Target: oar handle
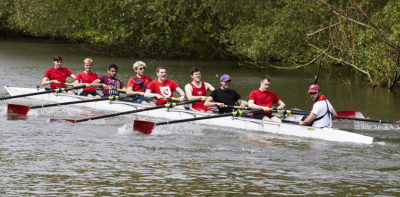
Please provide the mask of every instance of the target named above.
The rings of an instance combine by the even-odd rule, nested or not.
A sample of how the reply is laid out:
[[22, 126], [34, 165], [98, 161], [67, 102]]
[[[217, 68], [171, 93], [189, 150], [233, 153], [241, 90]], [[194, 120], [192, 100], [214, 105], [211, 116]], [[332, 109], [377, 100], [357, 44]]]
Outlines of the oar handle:
[[250, 108], [246, 106], [244, 107], [233, 105], [225, 105], [222, 107], [226, 108], [241, 109], [247, 110], [250, 109]]
[[52, 83], [64, 85], [68, 86], [72, 86], [72, 83], [68, 83], [56, 82], [52, 82]]
[[126, 93], [127, 91], [128, 90], [122, 89], [117, 89], [111, 88], [107, 88], [107, 90], [114, 90], [120, 92]]

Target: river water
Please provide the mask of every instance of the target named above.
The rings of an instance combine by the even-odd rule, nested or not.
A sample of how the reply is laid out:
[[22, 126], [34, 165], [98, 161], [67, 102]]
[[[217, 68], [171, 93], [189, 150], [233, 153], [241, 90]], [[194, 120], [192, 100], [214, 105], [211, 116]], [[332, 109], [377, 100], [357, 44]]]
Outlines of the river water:
[[[67, 117], [82, 118], [92, 114], [101, 114], [106, 112], [78, 108], [73, 106], [42, 109], [33, 112], [24, 120], [8, 120], [6, 113], [7, 103], [35, 104], [39, 101], [25, 99], [15, 99], [0, 103], [0, 174], [0, 196], [63, 196], [67, 195], [90, 196], [164, 195], [195, 196], [297, 195], [360, 196], [400, 196], [400, 130], [393, 126], [377, 124], [353, 123], [355, 128], [348, 131], [374, 137], [373, 145], [331, 142], [319, 140], [220, 128], [200, 127], [193, 123], [171, 125], [163, 127], [154, 135], [143, 135], [131, 132], [132, 120], [130, 116], [112, 118], [94, 123], [68, 124], [50, 124], [47, 119]], [[83, 70], [83, 59], [91, 56], [94, 60], [94, 71], [100, 75], [105, 73], [108, 64], [113, 63], [119, 66], [118, 77], [126, 83], [133, 74], [132, 65], [136, 57], [108, 57], [81, 45], [55, 42], [20, 40], [0, 40], [0, 86], [36, 87], [40, 82], [45, 70], [53, 66], [51, 58], [56, 52], [63, 56], [63, 65], [76, 74]], [[339, 74], [323, 74], [319, 82], [324, 92], [338, 111], [353, 109], [360, 115], [375, 119], [399, 120], [400, 100], [399, 89], [390, 92], [382, 88], [374, 88], [361, 84], [346, 85], [344, 71]], [[156, 66], [166, 66], [170, 77], [183, 86], [190, 81], [189, 71], [192, 66], [202, 67], [203, 79], [217, 87], [220, 74], [229, 73], [233, 77], [232, 87], [246, 100], [250, 91], [258, 88], [260, 76], [267, 73], [253, 68], [238, 65], [233, 62], [212, 62], [188, 60], [175, 60], [171, 61], [144, 59], [148, 66], [147, 73], [154, 79]], [[286, 104], [288, 108], [309, 109], [313, 103], [305, 92], [312, 81], [312, 73], [298, 71], [268, 71], [273, 78], [271, 87]], [[0, 96], [7, 96], [5, 89], [0, 87]]]

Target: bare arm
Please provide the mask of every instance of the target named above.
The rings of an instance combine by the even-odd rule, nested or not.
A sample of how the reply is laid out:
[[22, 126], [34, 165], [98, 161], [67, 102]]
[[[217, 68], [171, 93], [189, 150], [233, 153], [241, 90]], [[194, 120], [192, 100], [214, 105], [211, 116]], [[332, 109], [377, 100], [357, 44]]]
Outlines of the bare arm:
[[68, 77], [70, 77], [74, 80], [76, 77], [76, 75], [72, 74]]
[[238, 99], [237, 102], [240, 107], [243, 108], [246, 106], [243, 104], [241, 99]]
[[339, 116], [337, 114], [337, 113], [333, 107], [332, 109], [332, 113], [333, 117]]
[[100, 82], [102, 81], [99, 79], [97, 79], [95, 80], [91, 83], [91, 87], [101, 87], [105, 89], [108, 89], [108, 86], [105, 84]]
[[248, 103], [248, 107], [252, 109], [264, 109], [265, 107], [260, 106], [254, 103], [254, 100], [249, 100]]
[[316, 115], [312, 113], [310, 113], [304, 121], [300, 121], [299, 124], [302, 125], [308, 125], [312, 123], [312, 122], [316, 117]]
[[44, 77], [42, 80], [41, 86], [42, 85], [43, 86], [48, 85], [52, 83], [58, 83], [58, 80], [49, 80], [49, 78], [48, 77]]
[[215, 88], [210, 84], [206, 82], [205, 83], [206, 90], [207, 90], [211, 92], [215, 90]]
[[215, 106], [224, 107], [224, 103], [216, 102], [214, 102], [212, 97], [207, 97], [207, 98], [204, 104], [205, 107], [210, 107]]
[[162, 99], [163, 97], [163, 96], [159, 94], [155, 93], [151, 93], [153, 92], [149, 89], [147, 89], [143, 96], [145, 97], [152, 98], [157, 97], [155, 98]]
[[193, 91], [193, 87], [192, 89], [191, 85], [187, 84], [185, 87], [186, 97], [190, 100], [202, 99], [206, 99], [208, 97], [204, 96], [193, 96], [192, 91]]
[[179, 87], [177, 87], [176, 90], [180, 95], [179, 99], [181, 100], [179, 101], [183, 101], [185, 97], [185, 92]]
[[282, 100], [280, 100], [277, 102], [279, 106], [277, 108], [280, 110], [284, 109], [286, 105], [285, 104]]

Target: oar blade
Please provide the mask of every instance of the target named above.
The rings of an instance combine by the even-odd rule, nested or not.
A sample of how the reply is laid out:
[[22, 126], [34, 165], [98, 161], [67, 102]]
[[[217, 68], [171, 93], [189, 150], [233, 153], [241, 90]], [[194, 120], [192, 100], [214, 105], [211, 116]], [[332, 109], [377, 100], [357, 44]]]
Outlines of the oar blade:
[[13, 114], [17, 114], [27, 116], [28, 112], [29, 112], [30, 108], [29, 106], [21, 105], [12, 104], [8, 104], [7, 113], [8, 115]]
[[355, 117], [355, 113], [357, 113], [353, 110], [348, 110], [346, 111], [337, 111], [337, 115], [339, 116], [348, 117]]
[[144, 134], [151, 134], [153, 130], [156, 125], [156, 123], [148, 121], [139, 120], [135, 120], [133, 124], [133, 130], [136, 131], [140, 132]]
[[398, 121], [397, 124], [400, 128], [400, 121]]
[[69, 119], [50, 119], [49, 121], [53, 123], [64, 123], [68, 122], [75, 123], [77, 122], [77, 120]]
[[[353, 110], [349, 110], [345, 111], [337, 111], [337, 116], [345, 117], [349, 117], [353, 118], [355, 117], [355, 113], [357, 113]], [[343, 121], [343, 119], [337, 118], [333, 119], [336, 121]]]

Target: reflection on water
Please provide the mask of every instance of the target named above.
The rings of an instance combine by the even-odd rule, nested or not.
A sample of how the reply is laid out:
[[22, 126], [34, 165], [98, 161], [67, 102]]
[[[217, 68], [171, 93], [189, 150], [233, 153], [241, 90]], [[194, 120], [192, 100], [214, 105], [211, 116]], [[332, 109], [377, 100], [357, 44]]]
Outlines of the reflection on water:
[[[133, 120], [140, 117], [129, 115], [75, 124], [69, 123], [49, 123], [50, 118], [71, 118], [78, 119], [110, 112], [99, 111], [70, 106], [31, 110], [25, 120], [8, 120], [6, 102], [36, 105], [38, 101], [20, 99], [0, 103], [0, 174], [0, 194], [7, 196], [65, 196], [69, 195], [92, 196], [162, 195], [197, 196], [295, 195], [364, 196], [398, 196], [400, 177], [400, 133], [398, 129], [384, 130], [352, 122], [359, 129], [349, 131], [375, 137], [375, 142], [371, 145], [332, 142], [266, 133], [260, 133], [238, 130], [200, 126], [194, 123], [187, 123], [156, 127], [155, 135], [144, 135], [132, 132]], [[51, 57], [56, 50], [62, 54], [68, 67], [75, 72], [81, 71], [83, 57], [94, 57], [96, 72], [103, 73], [107, 64], [111, 62], [121, 66], [120, 78], [126, 81], [132, 75], [131, 66], [135, 58], [120, 58], [102, 57], [74, 48], [74, 45], [50, 43], [14, 42], [2, 41], [0, 45], [0, 68], [0, 84], [33, 87], [39, 83], [45, 69], [51, 65]], [[343, 86], [335, 86], [334, 82], [323, 81], [326, 93], [339, 109], [352, 108], [371, 118], [373, 114], [379, 114], [380, 118], [390, 120], [399, 118], [393, 111], [398, 111], [399, 101], [398, 96], [390, 94], [381, 89], [367, 90], [360, 88], [350, 89]], [[227, 68], [233, 63], [179, 61], [161, 61], [147, 60], [150, 69], [146, 72], [154, 73], [155, 67], [159, 65], [168, 65], [170, 76], [176, 78], [181, 85], [189, 80], [188, 71], [192, 65], [203, 66], [205, 79], [218, 86], [216, 76], [228, 71], [233, 73], [233, 85], [245, 98], [250, 89], [257, 89], [260, 72], [246, 68]], [[297, 74], [275, 72], [273, 76], [273, 83], [271, 87], [291, 108], [308, 109], [311, 105], [309, 97], [303, 93], [309, 82]], [[366, 108], [377, 109], [372, 113]], [[4, 89], [0, 89], [1, 94], [5, 95]]]

